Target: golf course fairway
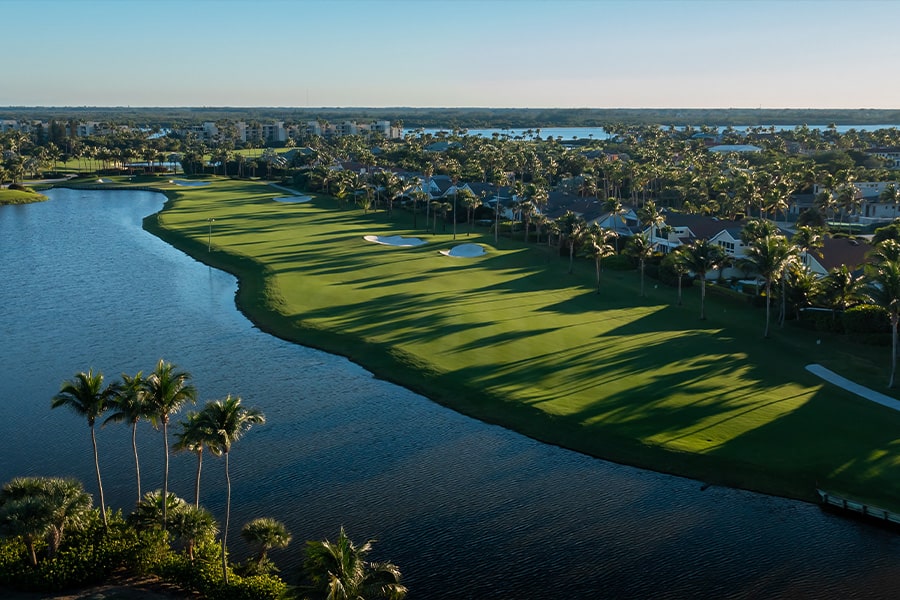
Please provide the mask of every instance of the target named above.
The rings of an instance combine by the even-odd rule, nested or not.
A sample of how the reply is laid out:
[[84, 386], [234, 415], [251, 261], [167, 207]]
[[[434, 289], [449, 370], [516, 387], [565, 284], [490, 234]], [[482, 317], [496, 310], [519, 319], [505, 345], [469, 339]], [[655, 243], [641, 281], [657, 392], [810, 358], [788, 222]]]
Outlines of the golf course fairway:
[[[451, 228], [426, 231], [424, 214], [414, 228], [412, 214], [405, 210], [367, 212], [355, 207], [342, 209], [331, 197], [317, 196], [304, 203], [276, 202], [285, 192], [258, 182], [211, 179], [211, 186], [154, 185], [170, 198], [161, 212], [145, 219], [145, 228], [202, 261], [239, 277], [238, 306], [261, 328], [282, 338], [348, 357], [377, 374], [461, 412], [547, 442], [609, 460], [695, 478], [702, 481], [813, 501], [816, 486], [889, 508], [900, 509], [900, 414], [830, 385], [804, 369], [814, 362], [885, 394], [891, 348], [867, 346], [788, 325], [763, 339], [765, 310], [751, 307], [746, 300], [707, 295], [705, 320], [699, 320], [699, 287], [685, 289], [683, 306], [676, 305], [677, 290], [648, 278], [643, 298], [637, 271], [603, 271], [599, 295], [595, 291], [593, 262], [577, 257], [573, 274], [568, 273], [568, 259], [545, 244], [500, 237], [460, 224], [454, 242]], [[412, 248], [367, 243], [366, 235], [420, 238], [427, 243]], [[462, 243], [479, 243], [487, 253], [461, 261], [440, 253]]]

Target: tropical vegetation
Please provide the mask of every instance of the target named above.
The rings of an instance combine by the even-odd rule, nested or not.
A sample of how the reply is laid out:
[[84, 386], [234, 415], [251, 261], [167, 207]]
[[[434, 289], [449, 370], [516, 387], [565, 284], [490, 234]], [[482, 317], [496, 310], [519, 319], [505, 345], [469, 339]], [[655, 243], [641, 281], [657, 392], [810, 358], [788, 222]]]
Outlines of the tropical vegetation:
[[[92, 497], [75, 478], [18, 477], [0, 487], [0, 591], [6, 586], [27, 590], [56, 591], [102, 582], [116, 575], [156, 575], [188, 593], [206, 599], [233, 598], [252, 600], [319, 597], [320, 588], [288, 586], [269, 557], [269, 551], [286, 548], [293, 538], [282, 523], [270, 517], [256, 517], [243, 526], [240, 536], [255, 550], [244, 563], [232, 563], [226, 546], [231, 507], [229, 457], [235, 444], [252, 426], [266, 423], [261, 410], [243, 406], [241, 398], [229, 395], [225, 399], [208, 401], [202, 410], [189, 412], [176, 434], [175, 449], [202, 452], [203, 447], [224, 458], [227, 497], [224, 529], [220, 528], [213, 515], [199, 504], [199, 486], [195, 491], [195, 503], [190, 503], [164, 488], [142, 494], [127, 517], [103, 504], [95, 508]], [[95, 423], [105, 412], [111, 412], [103, 424], [120, 422], [130, 426], [138, 487], [140, 491], [140, 471], [134, 439], [142, 420], [162, 429], [166, 440], [165, 423], [196, 395], [188, 373], [161, 359], [150, 376], [122, 374], [121, 380], [106, 384], [102, 373], [91, 369], [63, 382], [59, 392], [52, 398], [51, 408], [67, 407], [86, 419], [90, 430], [99, 496], [104, 498]], [[400, 569], [389, 563], [370, 563], [363, 560], [371, 546], [369, 542], [358, 549], [341, 530], [341, 547], [349, 549], [348, 559], [356, 560], [351, 570], [340, 576], [356, 600], [387, 597], [403, 598], [407, 589], [400, 584]], [[318, 545], [326, 542], [308, 542], [309, 564], [302, 576], [313, 582], [330, 579], [333, 565], [316, 560]], [[361, 569], [362, 579], [356, 581], [356, 569]]]
[[[462, 411], [542, 439], [612, 459], [728, 484], [810, 499], [816, 484], [900, 507], [900, 485], [888, 475], [900, 460], [893, 446], [900, 416], [824, 385], [802, 367], [815, 361], [847, 376], [879, 377], [891, 394], [897, 350], [898, 296], [892, 289], [898, 254], [890, 243], [899, 233], [884, 230], [864, 274], [844, 266], [819, 279], [807, 267], [823, 236], [854, 235], [862, 208], [855, 181], [890, 182], [894, 176], [869, 148], [897, 145], [897, 130], [836, 132], [799, 127], [789, 130], [608, 125], [611, 139], [562, 141], [534, 131], [482, 138], [458, 129], [437, 136], [420, 131], [399, 140], [347, 136], [332, 140], [304, 138], [305, 150], [242, 147], [229, 128], [210, 148], [189, 136], [172, 135], [145, 145], [179, 152], [183, 170], [215, 185], [187, 190], [158, 177], [152, 165], [140, 176], [127, 166], [130, 147], [144, 144], [136, 135], [78, 141], [85, 148], [107, 145], [110, 154], [65, 152], [59, 162], [93, 174], [70, 185], [97, 185], [96, 174], [114, 173], [113, 185], [151, 185], [169, 195], [166, 209], [145, 221], [146, 228], [210, 263], [240, 275], [239, 303], [260, 326], [283, 337], [351, 356], [378, 372]], [[665, 230], [665, 214], [694, 214], [744, 222], [745, 261], [731, 264], [721, 247], [697, 238], [665, 258], [651, 241]], [[199, 474], [204, 449], [224, 457], [226, 481], [229, 450], [244, 429], [220, 414], [215, 429], [202, 409], [185, 420], [176, 448], [197, 453]], [[549, 194], [564, 193], [607, 208], [616, 220], [631, 206], [643, 226], [618, 239], [619, 229], [588, 222], [573, 210], [549, 217]], [[450, 248], [459, 225], [488, 252], [485, 258], [450, 264], [433, 250]], [[169, 403], [158, 389], [149, 419], [161, 428], [168, 461], [168, 421], [195, 396]], [[388, 249], [364, 243], [363, 236], [383, 232], [425, 237], [429, 243], [418, 249]], [[182, 505], [170, 501], [166, 475], [159, 493], [158, 527], [175, 538]], [[277, 192], [257, 181], [261, 176], [313, 197], [303, 206], [270, 202]], [[798, 233], [789, 239], [776, 223], [786, 223], [798, 196], [819, 189], [812, 206], [797, 218]], [[704, 140], [715, 134], [724, 143], [755, 143], [760, 153], [710, 153]], [[227, 555], [229, 492], [216, 578], [232, 582]], [[310, 581], [312, 589], [357, 589], [333, 573]], [[424, 190], [440, 176], [454, 183], [449, 193], [435, 199]], [[722, 278], [726, 265], [743, 269], [754, 284]], [[681, 293], [686, 279], [699, 281], [699, 293]], [[898, 202], [895, 185], [885, 187], [885, 201]], [[231, 227], [212, 233], [214, 220], [227, 220]], [[195, 558], [209, 543], [188, 543]], [[24, 154], [32, 150], [26, 140], [12, 141]], [[862, 430], [847, 430], [846, 422], [869, 424]], [[26, 173], [13, 165], [11, 179], [20, 180]], [[98, 492], [103, 492], [95, 444]], [[172, 369], [182, 391], [190, 385]], [[142, 418], [120, 417], [133, 428]], [[199, 476], [193, 506], [199, 509]]]

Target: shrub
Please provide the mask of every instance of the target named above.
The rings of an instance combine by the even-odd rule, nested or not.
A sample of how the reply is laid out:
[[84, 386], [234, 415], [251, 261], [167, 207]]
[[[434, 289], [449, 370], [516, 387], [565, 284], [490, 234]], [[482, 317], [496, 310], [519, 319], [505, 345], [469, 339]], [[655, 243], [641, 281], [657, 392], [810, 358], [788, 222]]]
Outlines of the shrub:
[[[669, 254], [661, 261], [658, 272], [658, 279], [665, 284], [670, 286], [677, 287], [679, 275], [672, 265], [675, 259], [675, 254]], [[693, 278], [685, 274], [681, 276], [681, 281], [682, 288], [692, 287], [693, 283]]]
[[244, 577], [229, 571], [229, 583], [225, 584], [222, 574], [220, 558], [221, 546], [216, 542], [208, 542], [197, 546], [193, 564], [184, 554], [170, 553], [164, 563], [160, 565], [157, 574], [162, 578], [186, 590], [195, 592], [208, 600], [277, 600], [285, 596], [288, 586], [276, 575], [263, 574]]
[[831, 311], [819, 310], [802, 310], [800, 321], [805, 328], [813, 329], [820, 332], [837, 333], [844, 333], [843, 319], [840, 314]]
[[636, 266], [628, 256], [621, 254], [617, 255], [611, 256], [603, 259], [601, 263], [602, 268], [617, 271], [633, 270]]
[[82, 531], [69, 531], [58, 553], [53, 557], [42, 560], [35, 569], [29, 565], [24, 543], [11, 541], [5, 542], [0, 551], [0, 581], [22, 589], [42, 591], [54, 591], [99, 583], [107, 579], [117, 569], [124, 566], [130, 567], [140, 544], [137, 534], [125, 524], [120, 513], [113, 514], [110, 518], [108, 535], [104, 533], [98, 512], [94, 511], [89, 523]]
[[23, 185], [18, 183], [10, 183], [7, 189], [28, 192], [32, 192], [32, 190], [26, 186]]
[[886, 310], [880, 306], [872, 305], [859, 305], [848, 309], [843, 313], [841, 318], [843, 327], [846, 333], [853, 335], [880, 334], [889, 333], [889, 319]]

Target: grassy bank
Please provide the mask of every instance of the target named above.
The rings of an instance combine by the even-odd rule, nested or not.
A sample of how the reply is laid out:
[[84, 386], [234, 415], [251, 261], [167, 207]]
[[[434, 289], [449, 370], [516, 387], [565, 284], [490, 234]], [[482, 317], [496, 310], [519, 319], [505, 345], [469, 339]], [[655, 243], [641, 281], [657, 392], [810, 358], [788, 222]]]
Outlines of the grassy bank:
[[[208, 187], [159, 186], [170, 197], [162, 213], [147, 218], [144, 227], [201, 260], [236, 274], [240, 280], [238, 304], [258, 326], [283, 338], [350, 357], [379, 375], [422, 393], [461, 412], [513, 429], [535, 438], [619, 462], [690, 476], [704, 481], [812, 500], [816, 485], [888, 507], [900, 508], [897, 443], [900, 415], [828, 385], [805, 371], [804, 365], [816, 362], [878, 390], [886, 383], [889, 349], [860, 346], [800, 330], [777, 330], [769, 340], [762, 339], [764, 312], [730, 298], [707, 297], [707, 321], [699, 321], [698, 289], [686, 290], [684, 306], [675, 306], [676, 290], [649, 281], [646, 297], [638, 297], [639, 277], [633, 272], [604, 272], [601, 295], [593, 293], [593, 264], [579, 260], [574, 274], [566, 274], [568, 262], [543, 246], [502, 238], [497, 246], [483, 230], [467, 237], [461, 224], [457, 243], [448, 231], [425, 235], [423, 217], [414, 230], [410, 214], [341, 210], [330, 197], [299, 204], [274, 202], [284, 193], [259, 183], [218, 180]], [[394, 248], [364, 242], [366, 234], [420, 236], [429, 243], [415, 248]], [[489, 254], [475, 259], [453, 259], [437, 253], [461, 242], [481, 242]]]
[[34, 191], [29, 189], [24, 191], [20, 190], [0, 189], [0, 205], [9, 205], [24, 204], [45, 201], [47, 197]]

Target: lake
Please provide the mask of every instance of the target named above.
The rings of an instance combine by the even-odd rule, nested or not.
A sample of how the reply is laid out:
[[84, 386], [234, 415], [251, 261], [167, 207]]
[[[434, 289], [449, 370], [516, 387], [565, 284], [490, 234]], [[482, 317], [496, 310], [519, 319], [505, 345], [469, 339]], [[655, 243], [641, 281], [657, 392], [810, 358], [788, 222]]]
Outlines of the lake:
[[[89, 492], [97, 492], [87, 424], [68, 412], [48, 408], [62, 381], [93, 366], [110, 376], [151, 370], [161, 356], [192, 372], [203, 401], [234, 393], [267, 414], [268, 424], [253, 429], [234, 446], [231, 462], [233, 483], [232, 556], [241, 561], [246, 553], [237, 533], [242, 523], [262, 515], [284, 520], [295, 537], [290, 548], [272, 555], [288, 579], [295, 577], [306, 539], [334, 538], [342, 524], [353, 540], [377, 539], [372, 558], [399, 564], [412, 599], [499, 598], [894, 598], [900, 588], [900, 536], [823, 512], [816, 506], [733, 489], [701, 486], [699, 482], [617, 465], [545, 444], [455, 413], [403, 388], [382, 381], [345, 359], [285, 342], [257, 330], [234, 306], [235, 278], [198, 262], [141, 230], [141, 218], [162, 208], [163, 196], [152, 192], [55, 189], [46, 203], [0, 207], [0, 482], [18, 475], [62, 475], [80, 477]], [[97, 432], [108, 504], [127, 511], [136, 500], [129, 428], [113, 424]], [[162, 487], [162, 435], [143, 423], [138, 433], [144, 491]], [[224, 510], [224, 477], [222, 460], [206, 458], [200, 500], [222, 521]], [[196, 459], [187, 455], [174, 455], [169, 489], [191, 500]]]

